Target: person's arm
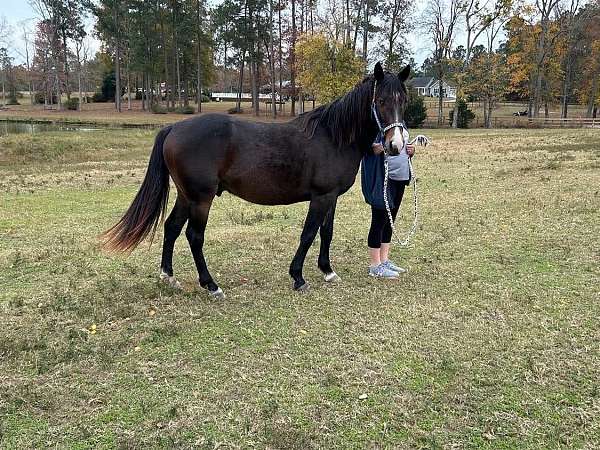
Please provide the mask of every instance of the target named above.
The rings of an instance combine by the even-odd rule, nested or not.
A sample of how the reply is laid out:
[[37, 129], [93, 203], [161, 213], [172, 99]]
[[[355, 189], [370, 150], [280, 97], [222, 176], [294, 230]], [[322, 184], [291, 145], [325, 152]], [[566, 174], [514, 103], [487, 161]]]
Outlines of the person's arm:
[[410, 144], [407, 144], [406, 149], [406, 151], [408, 155], [411, 159], [415, 152], [415, 146]]

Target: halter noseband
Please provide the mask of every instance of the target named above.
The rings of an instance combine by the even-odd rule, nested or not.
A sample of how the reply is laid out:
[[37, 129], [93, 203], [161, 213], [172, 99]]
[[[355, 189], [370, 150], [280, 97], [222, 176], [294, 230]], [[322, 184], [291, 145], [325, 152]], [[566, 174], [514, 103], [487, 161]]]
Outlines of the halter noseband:
[[[399, 122], [394, 122], [384, 127], [381, 122], [379, 116], [377, 112], [377, 108], [375, 100], [376, 96], [377, 80], [374, 80], [374, 85], [373, 92], [371, 110], [372, 108], [372, 113], [377, 124], [380, 132], [382, 141], [383, 141], [386, 132], [393, 128], [401, 128], [402, 131], [406, 131], [408, 134], [408, 130], [404, 122], [405, 121]], [[406, 142], [404, 142], [404, 146], [406, 146]], [[385, 145], [384, 150], [385, 152]]]

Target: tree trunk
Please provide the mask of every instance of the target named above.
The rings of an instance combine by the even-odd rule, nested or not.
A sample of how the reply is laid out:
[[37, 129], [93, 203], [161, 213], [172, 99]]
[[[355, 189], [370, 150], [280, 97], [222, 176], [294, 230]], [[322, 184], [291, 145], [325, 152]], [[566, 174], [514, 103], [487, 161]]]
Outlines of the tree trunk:
[[586, 117], [588, 118], [592, 118], [594, 113], [594, 107], [596, 103], [596, 98], [598, 94], [598, 80], [600, 76], [600, 71], [597, 71], [593, 76], [592, 82], [589, 93], [588, 98], [587, 110]]
[[131, 77], [129, 65], [130, 64], [129, 57], [129, 53], [128, 51], [126, 67], [127, 88], [127, 95], [128, 105], [127, 109], [131, 111], [131, 91], [130, 87], [131, 83]]
[[116, 45], [115, 68], [115, 105], [118, 112], [121, 112], [121, 96], [120, 73], [121, 75], [120, 66], [120, 30], [119, 32], [120, 25], [119, 10], [120, 2], [116, 1], [114, 7], [114, 22], [116, 30]]
[[562, 96], [561, 109], [561, 118], [567, 118], [568, 114], [568, 101], [570, 89], [571, 65], [567, 63], [566, 70], [563, 82]]
[[369, 14], [370, 10], [369, 9], [369, 4], [368, 0], [365, 3], [365, 15], [363, 27], [363, 38], [362, 49], [363, 53], [362, 55], [364, 60], [367, 61], [368, 44], [369, 19], [370, 20]]
[[354, 30], [354, 34], [352, 44], [352, 48], [353, 52], [355, 52], [357, 43], [359, 28], [360, 30], [360, 19], [363, 7], [365, 0], [360, 0], [359, 8], [358, 8], [357, 12], [357, 16]]
[[251, 63], [253, 68], [252, 75], [252, 94], [254, 101], [254, 110], [255, 116], [259, 116], [260, 111], [259, 110], [260, 103], [259, 96], [258, 88], [259, 78], [259, 69], [258, 64], [256, 60]]
[[[197, 0], [196, 5], [196, 18], [197, 44], [196, 48], [197, 68], [196, 87], [197, 93], [197, 112], [201, 114], [202, 108], [202, 96], [201, 73], [201, 43], [200, 45], [201, 37], [201, 7], [200, 0]], [[225, 69], [226, 72], [226, 66]]]
[[281, 6], [281, 0], [278, 0], [278, 29], [279, 33], [278, 38], [279, 43], [278, 44], [279, 69], [279, 94], [280, 98], [279, 107], [279, 111], [282, 112], [283, 103], [282, 98], [282, 73], [283, 69], [282, 60], [282, 32], [281, 11], [282, 7]]
[[238, 92], [236, 110], [238, 113], [241, 112], [241, 97], [243, 88], [243, 84], [245, 60], [245, 52], [242, 52], [241, 58], [240, 69], [239, 81], [238, 88]]
[[270, 64], [271, 86], [271, 95], [272, 117], [275, 119], [277, 115], [276, 103], [275, 82], [275, 72], [274, 49], [274, 42], [273, 35], [274, 31], [273, 26], [273, 0], [269, 0], [269, 20], [270, 24], [269, 41]]
[[439, 74], [439, 78], [438, 99], [438, 125], [441, 125], [440, 126], [444, 123], [443, 110], [443, 77], [440, 70]]
[[533, 107], [533, 116], [538, 118], [541, 104], [542, 85], [543, 73], [543, 64], [545, 57], [545, 41], [547, 30], [547, 18], [542, 17], [541, 24], [541, 29], [538, 47], [538, 54], [536, 58], [536, 74], [533, 99], [534, 104]]
[[291, 90], [292, 99], [291, 100], [291, 110], [290, 112], [291, 116], [296, 116], [295, 105], [296, 83], [295, 80], [295, 56], [296, 34], [295, 9], [295, 0], [291, 0], [292, 38], [291, 46], [290, 51], [290, 68]]

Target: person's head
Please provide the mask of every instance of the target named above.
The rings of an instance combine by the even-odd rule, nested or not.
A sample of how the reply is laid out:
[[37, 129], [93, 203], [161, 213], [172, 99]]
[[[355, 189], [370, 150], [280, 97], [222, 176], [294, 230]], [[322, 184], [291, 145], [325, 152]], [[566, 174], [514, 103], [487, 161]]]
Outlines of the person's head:
[[[404, 114], [408, 100], [408, 95], [405, 83], [410, 73], [410, 66], [404, 67], [398, 75], [384, 71], [379, 61], [375, 66], [374, 71], [374, 99], [373, 97], [374, 110], [377, 115], [380, 122], [380, 126], [384, 128], [389, 125], [399, 123], [404, 123]], [[384, 140], [385, 144], [386, 152], [391, 155], [396, 155], [404, 147], [407, 136], [405, 136], [403, 127], [393, 127], [385, 132]]]

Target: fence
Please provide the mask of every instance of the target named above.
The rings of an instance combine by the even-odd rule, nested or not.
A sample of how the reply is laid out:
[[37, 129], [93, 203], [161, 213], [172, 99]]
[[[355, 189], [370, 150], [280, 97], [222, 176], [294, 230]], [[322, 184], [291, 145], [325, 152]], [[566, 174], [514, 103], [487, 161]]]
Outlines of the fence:
[[[518, 116], [499, 116], [497, 117], [492, 117], [492, 128], [600, 128], [600, 118], [533, 118]], [[450, 124], [447, 117], [441, 125], [437, 123], [437, 117], [428, 117], [423, 124], [423, 128], [450, 128]], [[484, 124], [483, 120], [479, 118], [475, 118], [470, 124], [470, 128], [483, 128]]]

